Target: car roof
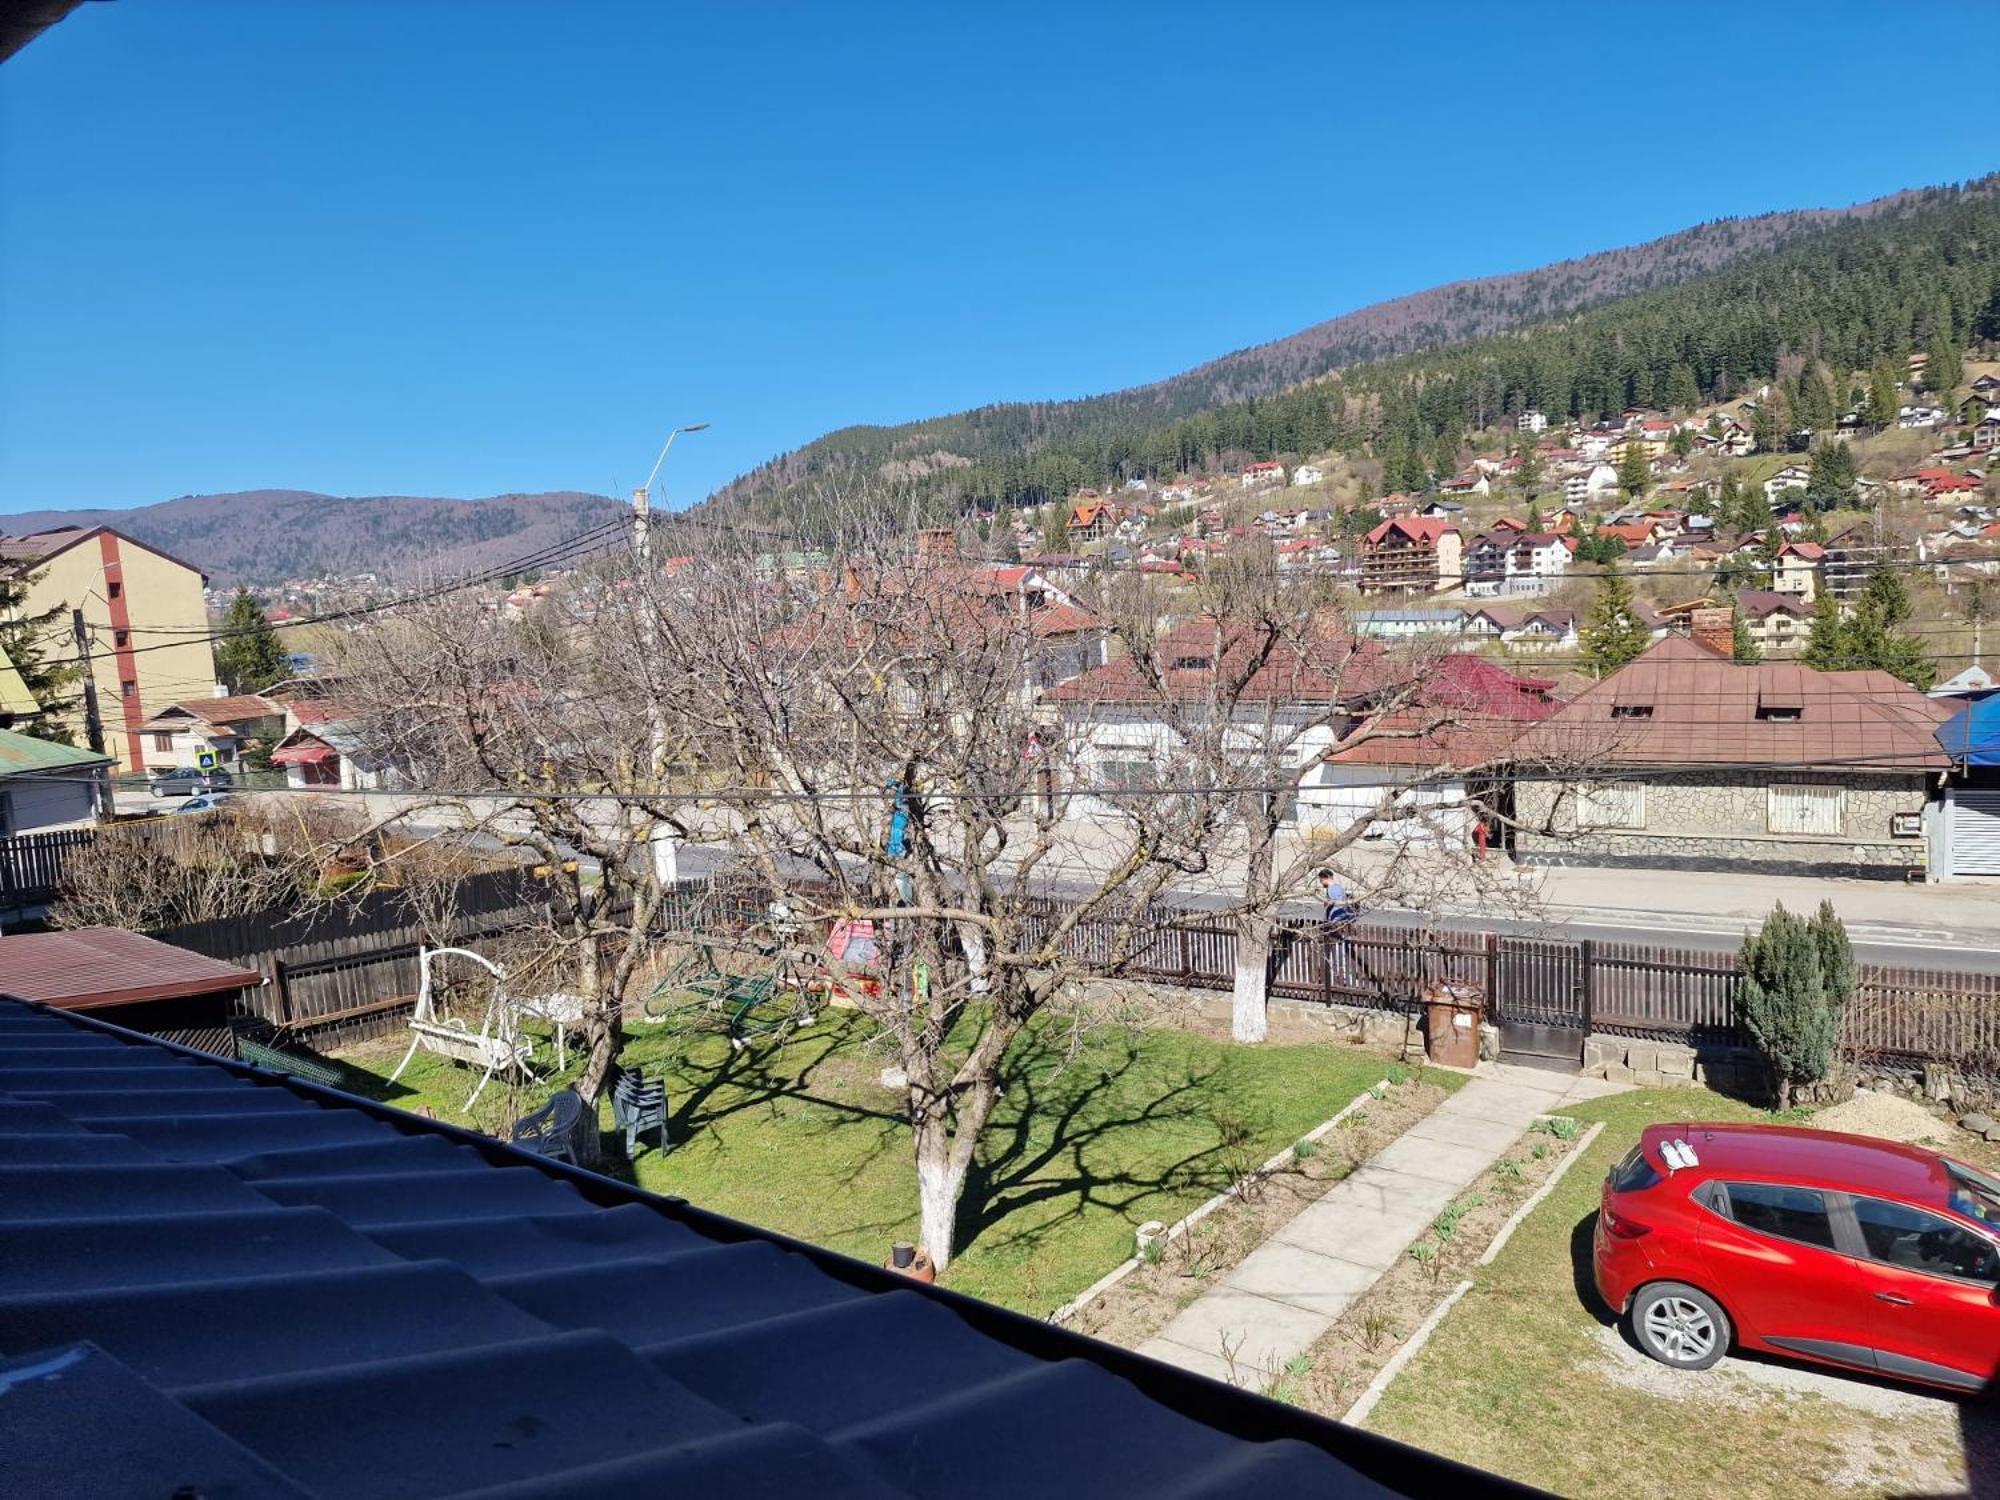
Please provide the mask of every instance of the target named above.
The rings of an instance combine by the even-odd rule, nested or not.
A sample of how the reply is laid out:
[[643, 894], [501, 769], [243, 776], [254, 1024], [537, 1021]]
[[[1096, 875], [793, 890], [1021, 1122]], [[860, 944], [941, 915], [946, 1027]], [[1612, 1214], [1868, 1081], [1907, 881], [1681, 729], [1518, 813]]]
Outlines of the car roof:
[[1947, 1207], [1952, 1181], [1941, 1156], [1930, 1150], [1880, 1139], [1800, 1127], [1698, 1122], [1649, 1126], [1641, 1138], [1649, 1156], [1664, 1162], [1660, 1147], [1664, 1141], [1682, 1139], [1695, 1151], [1700, 1177], [1749, 1177], [1781, 1180], [1802, 1185], [1879, 1196], [1887, 1196], [1939, 1207]]

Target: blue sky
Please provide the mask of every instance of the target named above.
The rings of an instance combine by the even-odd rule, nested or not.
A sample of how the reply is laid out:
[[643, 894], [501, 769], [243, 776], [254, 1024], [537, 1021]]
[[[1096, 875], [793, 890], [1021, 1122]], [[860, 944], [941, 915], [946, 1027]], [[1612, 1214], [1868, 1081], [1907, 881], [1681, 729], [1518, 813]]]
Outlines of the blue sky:
[[1007, 398], [1073, 396], [1145, 381], [1388, 296], [1642, 240], [1713, 217], [1852, 201], [2000, 167], [1981, 131], [1934, 124], [1946, 38], [1899, 7], [1131, 5], [696, 5], [604, 0], [122, 0], [87, 6], [0, 69], [0, 512], [260, 487], [447, 496], [575, 487], [621, 493], [642, 478], [668, 427], [714, 423], [676, 448], [669, 477], [677, 504], [833, 426], [911, 418]]

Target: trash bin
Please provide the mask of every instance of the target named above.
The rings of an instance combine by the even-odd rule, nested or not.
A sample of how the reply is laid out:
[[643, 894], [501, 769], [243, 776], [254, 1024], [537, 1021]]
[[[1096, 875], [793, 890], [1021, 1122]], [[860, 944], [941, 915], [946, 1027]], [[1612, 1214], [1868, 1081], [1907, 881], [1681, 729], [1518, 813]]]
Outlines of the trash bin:
[[1485, 999], [1482, 987], [1471, 984], [1439, 983], [1427, 985], [1422, 994], [1426, 1015], [1426, 1050], [1430, 1061], [1445, 1066], [1467, 1069], [1475, 1068], [1480, 1059], [1480, 1041]]

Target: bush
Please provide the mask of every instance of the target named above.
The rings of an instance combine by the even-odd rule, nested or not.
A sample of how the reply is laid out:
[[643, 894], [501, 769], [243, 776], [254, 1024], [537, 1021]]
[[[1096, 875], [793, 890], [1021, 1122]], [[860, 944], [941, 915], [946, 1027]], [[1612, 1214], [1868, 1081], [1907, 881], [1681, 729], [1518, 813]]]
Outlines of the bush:
[[1778, 1109], [1790, 1109], [1795, 1088], [1824, 1079], [1832, 1067], [1838, 1042], [1842, 1013], [1856, 986], [1857, 977], [1850, 941], [1830, 902], [1823, 902], [1813, 918], [1796, 917], [1778, 904], [1758, 933], [1746, 938], [1739, 956], [1743, 975], [1738, 995], [1739, 1020], [1769, 1067]]

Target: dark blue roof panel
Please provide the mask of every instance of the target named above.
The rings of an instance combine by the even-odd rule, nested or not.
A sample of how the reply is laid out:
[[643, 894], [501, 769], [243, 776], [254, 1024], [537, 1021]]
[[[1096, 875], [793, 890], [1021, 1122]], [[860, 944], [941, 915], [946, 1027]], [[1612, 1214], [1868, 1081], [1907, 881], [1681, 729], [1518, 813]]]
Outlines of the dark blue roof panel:
[[75, 1018], [0, 998], [0, 1490], [8, 1493], [282, 1495], [378, 1497], [699, 1494], [838, 1497], [1220, 1496], [1293, 1490], [1321, 1495], [1521, 1493], [1497, 1480], [1035, 1322], [424, 1119]]

